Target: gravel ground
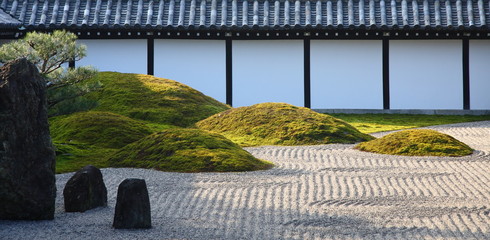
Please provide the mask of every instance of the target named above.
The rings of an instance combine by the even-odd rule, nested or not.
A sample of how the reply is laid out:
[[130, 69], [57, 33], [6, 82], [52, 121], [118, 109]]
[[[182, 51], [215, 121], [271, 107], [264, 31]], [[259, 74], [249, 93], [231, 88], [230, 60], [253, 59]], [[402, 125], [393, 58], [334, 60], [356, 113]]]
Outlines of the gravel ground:
[[[266, 171], [235, 173], [171, 173], [139, 169], [102, 169], [108, 192], [108, 207], [95, 209], [82, 213], [64, 213], [63, 208], [62, 188], [73, 173], [57, 175], [58, 197], [56, 203], [55, 221], [0, 221], [0, 239], [490, 239], [490, 121], [447, 125], [431, 128], [451, 135], [476, 149], [475, 154], [464, 157], [401, 157], [360, 152], [352, 149], [353, 145], [343, 144], [295, 147], [268, 147], [246, 148], [255, 156], [275, 163], [277, 167]], [[150, 195], [153, 228], [145, 230], [116, 230], [111, 227], [118, 183], [129, 177], [146, 179]], [[373, 134], [379, 137], [385, 133]]]

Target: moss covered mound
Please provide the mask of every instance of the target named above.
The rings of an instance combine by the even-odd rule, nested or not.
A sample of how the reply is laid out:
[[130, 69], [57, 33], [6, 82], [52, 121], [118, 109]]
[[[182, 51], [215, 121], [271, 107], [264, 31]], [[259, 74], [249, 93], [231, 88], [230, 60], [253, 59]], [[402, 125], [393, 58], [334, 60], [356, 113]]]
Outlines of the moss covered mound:
[[123, 115], [132, 118], [160, 124], [166, 124], [184, 127], [192, 125], [196, 122], [214, 114], [220, 112], [230, 107], [188, 86], [175, 81], [141, 74], [129, 74], [113, 72], [100, 72], [94, 81], [98, 81], [102, 84], [102, 88], [87, 95], [88, 98], [97, 100], [98, 105], [94, 110], [111, 112]]
[[50, 119], [50, 129], [52, 137], [55, 141], [62, 142], [69, 142], [74, 141], [80, 143], [87, 144], [101, 148], [120, 148], [126, 145], [142, 138], [153, 132], [144, 124], [124, 116], [107, 112], [90, 111], [72, 114], [68, 116], [58, 117]]
[[162, 131], [148, 136], [124, 147], [110, 157], [108, 161], [110, 166], [115, 167], [130, 167], [155, 169], [165, 171], [190, 172], [204, 172], [247, 171], [265, 169], [270, 168], [273, 164], [257, 159], [234, 143], [220, 135], [196, 129], [180, 129], [176, 128]]
[[196, 124], [199, 128], [219, 133], [233, 141], [243, 146], [274, 145], [308, 145], [338, 143], [351, 143], [370, 140], [374, 137], [362, 133], [347, 123], [341, 120], [325, 114], [316, 113], [310, 109], [291, 105], [283, 103], [262, 103], [251, 106], [232, 109], [216, 114]]
[[416, 130], [406, 130], [390, 134], [378, 139], [358, 144], [356, 148], [363, 151], [385, 154], [415, 156], [462, 156], [471, 154], [473, 151], [470, 147], [450, 136], [433, 130], [418, 129]]

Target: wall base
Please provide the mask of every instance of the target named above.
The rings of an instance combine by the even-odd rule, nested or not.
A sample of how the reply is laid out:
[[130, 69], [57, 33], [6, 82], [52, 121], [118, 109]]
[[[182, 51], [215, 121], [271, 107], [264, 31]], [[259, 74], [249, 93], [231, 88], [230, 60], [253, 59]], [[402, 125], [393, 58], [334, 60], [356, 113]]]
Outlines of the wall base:
[[443, 110], [407, 109], [391, 109], [387, 110], [381, 109], [311, 109], [320, 113], [327, 113], [331, 114], [334, 113], [357, 114], [413, 114], [434, 115], [490, 115], [490, 110]]

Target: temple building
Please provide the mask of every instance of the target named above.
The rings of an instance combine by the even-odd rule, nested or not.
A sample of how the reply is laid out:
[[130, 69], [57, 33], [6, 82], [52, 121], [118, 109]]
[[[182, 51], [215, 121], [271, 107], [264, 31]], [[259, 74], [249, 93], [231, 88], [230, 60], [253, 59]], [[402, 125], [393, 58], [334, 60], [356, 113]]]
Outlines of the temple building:
[[29, 31], [52, 31], [58, 29], [66, 29], [78, 35], [80, 42], [88, 46], [87, 57], [74, 65], [93, 65], [101, 71], [112, 71], [148, 74], [179, 81], [221, 101], [236, 107], [263, 102], [284, 102], [319, 110], [343, 112], [385, 112], [482, 113], [490, 113], [490, 0], [244, 0], [0, 0], [0, 42], [21, 38]]

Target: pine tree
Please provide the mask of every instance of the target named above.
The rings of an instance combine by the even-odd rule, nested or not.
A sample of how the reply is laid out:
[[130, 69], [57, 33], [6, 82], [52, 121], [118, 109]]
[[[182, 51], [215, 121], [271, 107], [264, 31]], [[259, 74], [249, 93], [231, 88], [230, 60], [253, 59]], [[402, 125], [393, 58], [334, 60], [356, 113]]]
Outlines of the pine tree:
[[58, 30], [51, 33], [43, 33], [33, 32], [27, 33], [24, 38], [5, 44], [0, 47], [0, 62], [5, 63], [12, 60], [20, 58], [25, 58], [35, 64], [41, 74], [46, 80], [46, 84], [48, 95], [48, 106], [50, 111], [50, 115], [61, 115], [93, 107], [95, 102], [80, 97], [100, 87], [100, 83], [91, 80], [98, 73], [95, 69], [87, 66], [74, 68], [66, 68], [67, 64], [71, 61], [77, 61], [86, 56], [86, 46], [77, 44], [76, 42], [77, 36], [73, 33], [62, 30]]

